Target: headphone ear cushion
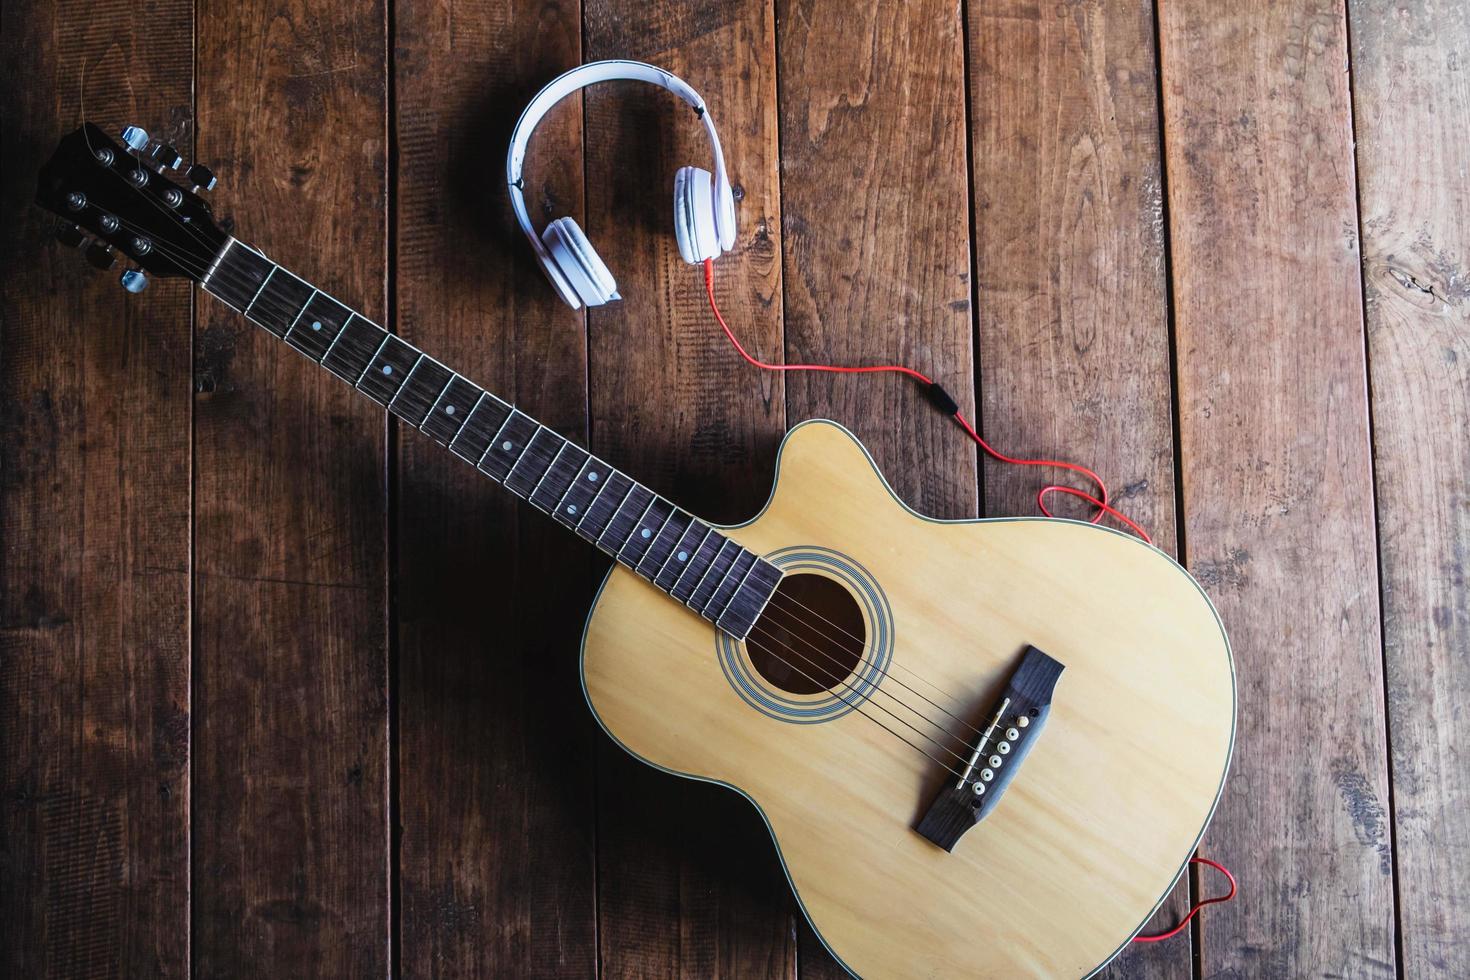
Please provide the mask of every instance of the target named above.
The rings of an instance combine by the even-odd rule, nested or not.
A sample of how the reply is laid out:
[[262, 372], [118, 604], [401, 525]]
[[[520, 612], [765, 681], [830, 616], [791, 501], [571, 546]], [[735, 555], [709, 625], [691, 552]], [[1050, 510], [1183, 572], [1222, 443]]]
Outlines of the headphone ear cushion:
[[685, 262], [696, 265], [719, 256], [722, 251], [716, 220], [713, 187], [713, 176], [708, 171], [693, 167], [683, 167], [676, 172], [674, 194], [674, 214], [675, 232], [681, 256]]
[[557, 267], [584, 305], [589, 307], [602, 305], [611, 300], [619, 299], [616, 281], [583, 232], [572, 218], [564, 217], [550, 223], [542, 234], [543, 242]]

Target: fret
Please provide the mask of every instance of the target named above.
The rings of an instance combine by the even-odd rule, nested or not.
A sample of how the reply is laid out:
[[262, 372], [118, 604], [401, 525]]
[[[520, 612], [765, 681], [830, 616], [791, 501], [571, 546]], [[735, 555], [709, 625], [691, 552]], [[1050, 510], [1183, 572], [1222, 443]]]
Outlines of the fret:
[[702, 614], [716, 590], [722, 583], [742, 549], [734, 541], [727, 538], [706, 572], [689, 597], [687, 604], [697, 612]]
[[459, 433], [450, 443], [450, 450], [468, 461], [473, 465], [477, 465], [489, 447], [490, 441], [499, 430], [512, 411], [509, 405], [489, 393], [484, 393], [471, 411]]
[[279, 266], [273, 264], [271, 268], [267, 273], [265, 278], [252, 296], [250, 300], [241, 311], [247, 318], [251, 318], [251, 309], [274, 275], [279, 270]]
[[694, 518], [686, 512], [676, 508], [671, 514], [654, 538], [635, 570], [652, 581], [672, 555], [675, 547]]
[[743, 641], [773, 596], [782, 576], [781, 570], [556, 433], [350, 309], [244, 244], [230, 239], [201, 281], [206, 290], [350, 384], [520, 496], [735, 637]]
[[690, 554], [683, 571], [670, 589], [666, 590], [681, 602], [687, 603], [695, 589], [709, 569], [717, 554], [728, 540], [719, 532], [711, 530], [701, 543], [698, 549]]
[[338, 334], [321, 361], [323, 366], [355, 387], [375, 355], [390, 335], [376, 325], [354, 313]]
[[515, 409], [501, 428], [493, 437], [488, 448], [478, 465], [481, 472], [502, 483], [517, 462], [533, 437], [541, 427], [536, 421]]
[[312, 286], [278, 266], [270, 275], [247, 312], [248, 317], [278, 338], [282, 338], [315, 291]]
[[673, 512], [673, 505], [662, 498], [655, 496], [653, 500], [618, 553], [618, 559], [636, 571], [642, 559], [652, 543], [655, 535], [659, 533]]
[[538, 427], [504, 479], [505, 486], [521, 497], [529, 500], [566, 440], [549, 428]]
[[640, 484], [634, 483], [623, 502], [614, 513], [603, 533], [598, 540], [598, 545], [617, 557], [632, 535], [635, 528], [653, 502], [655, 495]]
[[380, 404], [385, 406], [391, 403], [409, 374], [424, 354], [395, 335], [388, 334], [355, 386]]
[[442, 445], [450, 445], [459, 433], [470, 413], [484, 392], [477, 386], [454, 373], [420, 426], [421, 430]]
[[453, 376], [453, 372], [427, 355], [423, 355], [408, 374], [397, 394], [388, 406], [389, 410], [415, 428], [422, 424]]
[[287, 331], [284, 340], [314, 362], [320, 362], [344, 325], [353, 316], [352, 311], [320, 291], [316, 291]]
[[734, 595], [739, 586], [743, 583], [756, 561], [756, 556], [747, 550], [741, 548], [729, 570], [711, 594], [708, 601], [701, 611], [701, 615], [712, 621], [717, 621]]
[[548, 513], [558, 509], [572, 487], [574, 481], [591, 457], [582, 449], [569, 441], [564, 441], [562, 448], [529, 498], [533, 505]]
[[574, 529], [581, 523], [591, 502], [600, 492], [611, 469], [601, 460], [593, 456], [588, 456], [568, 488], [558, 502], [552, 516], [561, 523]]
[[586, 508], [582, 520], [578, 522], [576, 530], [579, 535], [592, 542], [597, 542], [614, 514], [634, 485], [632, 481], [615, 469], [599, 478], [603, 488], [596, 493]]
[[655, 574], [653, 583], [666, 592], [671, 592], [680, 577], [688, 567], [688, 559], [694, 556], [707, 538], [714, 533], [709, 527], [699, 520], [692, 518], [685, 533], [670, 551], [669, 557]]
[[740, 640], [745, 638], [769, 602], [783, 576], [781, 570], [764, 559], [757, 559], [745, 579], [736, 590], [727, 606], [716, 621], [717, 627]]
[[253, 300], [275, 265], [261, 253], [236, 240], [232, 239], [216, 261], [214, 268], [203, 282], [206, 290], [241, 313]]

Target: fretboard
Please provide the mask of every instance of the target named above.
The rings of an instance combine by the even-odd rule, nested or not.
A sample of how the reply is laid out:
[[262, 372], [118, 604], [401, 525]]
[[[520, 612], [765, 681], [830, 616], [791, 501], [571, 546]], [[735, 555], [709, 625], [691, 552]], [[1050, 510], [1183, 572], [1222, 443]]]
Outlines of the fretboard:
[[207, 291], [517, 495], [562, 524], [732, 636], [744, 640], [773, 593], [782, 573], [768, 562], [608, 464], [240, 242], [231, 238], [200, 281]]

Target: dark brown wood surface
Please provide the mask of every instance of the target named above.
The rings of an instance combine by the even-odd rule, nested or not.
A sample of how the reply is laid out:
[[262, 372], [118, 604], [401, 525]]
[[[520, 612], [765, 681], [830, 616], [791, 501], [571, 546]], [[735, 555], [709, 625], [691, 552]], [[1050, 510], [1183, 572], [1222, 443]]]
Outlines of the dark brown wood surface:
[[183, 975], [189, 967], [190, 813], [190, 295], [181, 282], [162, 283], [147, 304], [120, 307], [116, 284], [100, 289], [92, 268], [50, 241], [54, 222], [32, 205], [36, 173], [63, 130], [85, 115], [113, 126], [141, 117], [185, 148], [192, 141], [190, 3], [168, 0], [155, 7], [152, 27], [118, 21], [123, 4], [102, 4], [86, 22], [45, 0], [4, 5], [0, 45], [10, 78], [52, 79], [5, 100], [3, 157], [4, 284], [0, 284], [0, 974], [7, 976]]
[[1175, 327], [1184, 556], [1217, 605], [1235, 650], [1239, 703], [1234, 766], [1205, 847], [1241, 877], [1237, 901], [1211, 909], [1200, 955], [1207, 971], [1239, 975], [1383, 976], [1395, 973], [1393, 830], [1390, 823], [1373, 497], [1345, 19], [1339, 6], [1325, 2], [1284, 5], [1263, 1], [1225, 6], [1209, 2], [1169, 3], [1161, 8], [1161, 52]]
[[[200, 298], [195, 335], [193, 662], [192, 962], [195, 971], [208, 977], [291, 972], [327, 976], [382, 974], [389, 968], [390, 885], [384, 418], [370, 403], [219, 303]], [[307, 269], [334, 295], [351, 296], [369, 317], [382, 317], [385, 290], [387, 161], [383, 9], [359, 2], [310, 10], [273, 0], [228, 1], [198, 6], [196, 109], [199, 156], [216, 162], [240, 232], [290, 268]]]
[[1470, 600], [1466, 582], [1470, 553], [1470, 222], [1470, 92], [1463, 73], [1470, 58], [1470, 6], [1361, 2], [1350, 5], [1364, 284], [1371, 369], [1376, 482], [1384, 598], [1384, 642], [1402, 964], [1406, 976], [1449, 977], [1470, 975], [1470, 899], [1459, 885], [1470, 879], [1470, 772], [1464, 743], [1470, 728]]
[[[4, 106], [0, 338], [0, 973], [19, 976], [841, 976], [799, 913], [760, 817], [735, 795], [649, 771], [614, 746], [589, 718], [575, 675], [580, 620], [604, 565], [575, 541], [212, 300], [166, 281], [131, 299], [49, 239], [50, 220], [30, 204], [37, 165], [80, 119], [141, 124], [217, 167], [216, 202], [245, 238], [689, 508], [720, 522], [750, 517], [766, 498], [781, 433], [803, 417], [833, 416], [856, 430], [905, 501], [936, 517], [1029, 513], [1046, 474], [989, 463], [903, 379], [764, 375], [742, 363], [707, 316], [699, 272], [679, 262], [669, 225], [674, 169], [710, 165], [699, 126], [671, 97], [616, 84], [566, 102], [535, 135], [526, 192], [535, 220], [574, 215], [618, 276], [624, 302], [583, 316], [559, 304], [512, 225], [500, 175], [509, 127], [538, 86], [583, 58], [636, 57], [667, 65], [702, 91], [719, 125], [739, 199], [740, 243], [715, 265], [722, 308], [748, 348], [769, 360], [904, 361], [938, 378], [1001, 450], [1093, 463], [1123, 506], [1190, 567], [1220, 606], [1238, 658], [1239, 740], [1228, 790], [1201, 850], [1237, 872], [1242, 895], [1172, 942], [1124, 952], [1109, 976], [1446, 976], [1470, 973], [1466, 559], [1470, 336], [1465, 12], [1429, 1], [1219, 5], [1192, 0], [858, 5], [809, 0], [672, 3], [126, 3], [4, 5], [1, 44], [14, 79]], [[1208, 875], [1181, 884], [1156, 926], [1220, 886]]]

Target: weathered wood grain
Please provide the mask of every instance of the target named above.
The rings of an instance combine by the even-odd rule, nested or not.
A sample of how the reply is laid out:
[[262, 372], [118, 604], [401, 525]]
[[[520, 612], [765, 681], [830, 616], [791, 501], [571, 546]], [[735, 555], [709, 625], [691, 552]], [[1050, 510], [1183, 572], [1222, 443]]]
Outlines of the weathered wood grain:
[[[972, 334], [963, 23], [956, 5], [930, 2], [856, 7], [824, 0], [790, 0], [778, 4], [783, 248], [786, 317], [785, 350], [787, 361], [846, 364], [905, 363], [936, 378], [973, 418]], [[952, 424], [934, 410], [911, 381], [897, 376], [793, 375], [788, 377], [787, 410], [791, 421], [825, 416], [846, 424], [868, 447], [902, 499], [925, 514], [943, 517], [974, 516], [978, 504], [974, 448]], [[802, 921], [801, 975], [846, 976]]]
[[[1092, 467], [1108, 482], [1116, 505], [1146, 528], [1160, 547], [1176, 554], [1172, 404], [1153, 4], [1091, 0], [1086, 3], [1039, 7], [1019, 2], [968, 5], [969, 94], [982, 433], [1007, 454], [1076, 460]], [[985, 460], [984, 512], [991, 517], [1035, 513], [1037, 489], [1055, 481], [1094, 489], [1062, 472], [1010, 466]], [[1187, 933], [1167, 943], [1135, 946], [1113, 963], [1111, 976], [1173, 977], [1190, 975], [1190, 941]], [[1190, 888], [1184, 881], [1154, 923], [1166, 928], [1188, 909]], [[1060, 497], [1050, 502], [1057, 513], [1086, 518], [1086, 509]]]
[[[779, 5], [781, 141], [787, 360], [844, 364], [905, 363], [938, 380], [973, 418], [973, 374], [963, 26], [957, 6], [932, 2], [863, 6], [816, 0], [790, 0]], [[974, 449], [952, 423], [932, 409], [912, 382], [899, 376], [793, 375], [788, 378], [787, 409], [793, 421], [822, 415], [845, 423], [872, 451], [880, 467], [904, 500], [925, 514], [944, 517], [973, 516], [977, 501]]]
[[1202, 959], [1204, 974], [1386, 976], [1394, 973], [1391, 827], [1389, 823], [1371, 474], [1344, 12], [1335, 2], [1293, 4], [1170, 2], [1161, 6], [1161, 50], [1177, 357], [1185, 556], [1216, 602], [1234, 645], [1241, 692], [1234, 771], [1209, 835], [1211, 853], [1236, 872], [1242, 888], [1237, 901], [1208, 910]]
[[[423, 437], [400, 428], [397, 593], [399, 651], [398, 744], [402, 968], [405, 975], [588, 977], [596, 974], [594, 729], [579, 687], [577, 654], [582, 612], [590, 599], [590, 554], [582, 543]], [[398, 167], [396, 275], [400, 333], [567, 436], [586, 440], [586, 337], [581, 317], [560, 302], [515, 226], [502, 178], [504, 149], [519, 111], [540, 86], [581, 59], [578, 5], [456, 4], [447, 7], [399, 6], [395, 25]], [[536, 133], [528, 168], [528, 197], [539, 220], [582, 212], [581, 112], [576, 98]]]
[[[784, 416], [782, 381], [744, 369], [706, 310], [700, 270], [682, 263], [673, 237], [672, 186], [677, 166], [713, 167], [703, 130], [682, 103], [649, 87], [614, 85], [587, 93], [587, 233], [619, 280], [624, 301], [589, 315], [592, 442], [599, 455], [709, 520], [732, 520], [755, 514], [768, 492]], [[599, 754], [599, 915], [602, 968], [606, 976], [789, 976], [795, 969], [789, 891], [765, 829], [751, 807], [731, 794], [653, 773], [604, 739]], [[649, 5], [618, 0], [594, 0], [585, 5], [586, 57], [632, 57], [652, 61], [683, 76], [707, 101], [719, 132], [736, 192], [740, 232], [736, 251], [715, 261], [715, 276], [723, 311], [746, 343], [770, 357], [780, 354], [781, 305], [773, 10], [765, 3]]]
[[191, 137], [191, 4], [167, 0], [154, 7], [147, 25], [126, 17], [123, 4], [9, 3], [4, 6], [0, 46], [10, 79], [3, 108], [0, 258], [5, 272], [0, 288], [0, 801], [0, 973], [9, 976], [183, 976], [189, 971], [189, 650], [187, 620], [189, 545], [189, 290], [182, 282], [156, 283], [145, 298], [130, 298], [117, 285], [117, 272], [99, 273], [51, 237], [56, 221], [33, 204], [38, 169], [62, 135], [89, 117], [113, 130], [137, 122], [187, 148]]
[[1398, 891], [1403, 976], [1470, 976], [1470, 769], [1463, 746], [1470, 737], [1470, 604], [1465, 567], [1470, 551], [1470, 204], [1470, 88], [1463, 77], [1470, 60], [1470, 11], [1463, 4], [1357, 2], [1349, 7], [1374, 433]]
[[[389, 851], [383, 414], [370, 403], [219, 303], [200, 297], [195, 368], [195, 710], [194, 963], [200, 975], [383, 976], [389, 969]], [[268, 0], [202, 4], [198, 7], [198, 107], [200, 156], [219, 163], [220, 186], [213, 195], [234, 214], [241, 236], [376, 319], [384, 311], [386, 132], [384, 11], [380, 4], [342, 4], [314, 8]]]

